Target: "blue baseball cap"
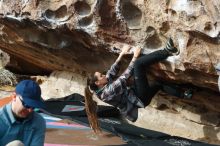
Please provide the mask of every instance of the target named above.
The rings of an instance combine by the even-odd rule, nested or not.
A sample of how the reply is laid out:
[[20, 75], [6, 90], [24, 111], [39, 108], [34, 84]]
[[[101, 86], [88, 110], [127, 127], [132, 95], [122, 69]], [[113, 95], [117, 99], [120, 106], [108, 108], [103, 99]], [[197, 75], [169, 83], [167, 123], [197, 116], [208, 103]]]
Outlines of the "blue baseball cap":
[[41, 89], [40, 87], [35, 81], [31, 80], [24, 80], [20, 82], [17, 85], [15, 90], [16, 94], [17, 94], [21, 95], [24, 103], [31, 107], [38, 108], [44, 108], [45, 106], [43, 101], [41, 97]]

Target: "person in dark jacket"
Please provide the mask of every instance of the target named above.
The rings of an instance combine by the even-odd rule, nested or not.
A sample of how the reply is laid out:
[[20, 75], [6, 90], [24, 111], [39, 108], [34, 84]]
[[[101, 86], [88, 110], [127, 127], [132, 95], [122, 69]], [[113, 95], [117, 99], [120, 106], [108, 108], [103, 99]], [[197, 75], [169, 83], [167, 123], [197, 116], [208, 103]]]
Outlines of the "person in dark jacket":
[[[172, 92], [173, 88], [173, 87], [164, 86], [157, 83], [150, 85], [146, 76], [146, 71], [149, 66], [165, 59], [170, 56], [179, 54], [179, 50], [174, 46], [172, 39], [169, 39], [165, 48], [140, 57], [139, 56], [141, 52], [141, 47], [135, 47], [132, 60], [126, 70], [118, 77], [116, 77], [120, 68], [120, 63], [121, 59], [129, 50], [131, 46], [125, 45], [122, 49], [122, 51], [114, 63], [105, 75], [99, 72], [95, 72], [94, 76], [87, 78], [87, 86], [85, 89], [85, 96], [86, 110], [89, 121], [92, 128], [96, 133], [101, 131], [99, 125], [97, 118], [96, 111], [96, 104], [92, 98], [93, 93], [95, 93], [99, 99], [119, 109], [121, 114], [127, 119], [133, 122], [137, 120], [138, 113], [138, 108], [142, 108], [148, 105], [155, 94], [161, 89], [168, 89], [168, 91], [172, 91], [168, 94], [172, 94], [176, 96], [181, 96], [184, 94], [176, 92]], [[133, 75], [134, 77], [134, 82], [133, 86], [128, 86], [128, 79]]]

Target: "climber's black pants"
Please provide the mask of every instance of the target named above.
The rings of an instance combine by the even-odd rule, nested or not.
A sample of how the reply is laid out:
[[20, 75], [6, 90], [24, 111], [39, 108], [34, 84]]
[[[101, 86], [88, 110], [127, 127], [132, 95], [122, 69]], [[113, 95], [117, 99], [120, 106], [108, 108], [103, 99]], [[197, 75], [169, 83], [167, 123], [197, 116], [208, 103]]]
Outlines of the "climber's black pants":
[[165, 59], [169, 56], [168, 52], [164, 50], [159, 50], [152, 53], [145, 55], [142, 56], [135, 61], [134, 68], [134, 74], [135, 88], [135, 92], [136, 94], [144, 104], [146, 107], [151, 101], [151, 100], [156, 93], [161, 89], [169, 94], [179, 97], [181, 97], [182, 96], [179, 88], [177, 88], [177, 86], [170, 84], [169, 85], [167, 84], [156, 82], [154, 84], [150, 85], [146, 76], [146, 72], [150, 65], [156, 63]]

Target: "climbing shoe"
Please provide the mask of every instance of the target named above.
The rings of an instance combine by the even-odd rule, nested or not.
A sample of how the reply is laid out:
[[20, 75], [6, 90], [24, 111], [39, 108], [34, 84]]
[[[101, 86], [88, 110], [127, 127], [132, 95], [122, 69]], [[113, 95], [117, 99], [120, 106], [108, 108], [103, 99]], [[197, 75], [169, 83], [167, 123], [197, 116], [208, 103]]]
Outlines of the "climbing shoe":
[[169, 38], [165, 48], [163, 49], [166, 50], [171, 56], [176, 55], [178, 55], [180, 53], [179, 49], [177, 49], [174, 45], [173, 40], [170, 38]]

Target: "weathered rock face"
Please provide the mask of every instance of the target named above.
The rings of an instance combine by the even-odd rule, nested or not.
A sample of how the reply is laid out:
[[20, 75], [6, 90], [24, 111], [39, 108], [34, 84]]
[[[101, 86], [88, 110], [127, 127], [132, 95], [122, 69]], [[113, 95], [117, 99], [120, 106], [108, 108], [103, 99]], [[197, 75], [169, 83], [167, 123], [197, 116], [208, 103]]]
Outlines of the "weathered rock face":
[[[56, 70], [75, 72], [82, 74], [91, 73], [97, 70], [103, 71], [107, 69], [113, 62], [117, 54], [121, 50], [111, 49], [112, 46], [127, 43], [131, 45], [140, 45], [143, 49], [144, 54], [163, 48], [168, 37], [172, 37], [181, 52], [179, 56], [170, 57], [165, 61], [153, 66], [151, 71], [155, 76], [164, 80], [168, 80], [183, 83], [191, 83], [200, 87], [205, 87], [218, 92], [217, 81], [217, 77], [214, 67], [220, 60], [220, 1], [216, 0], [195, 0], [191, 1], [183, 0], [21, 0], [2, 0], [0, 3], [0, 48], [9, 54], [11, 59], [10, 63], [7, 67], [22, 73], [42, 74], [49, 73]], [[208, 115], [214, 115], [212, 124], [207, 124], [207, 118], [204, 120], [189, 118], [187, 122], [194, 121], [192, 126], [188, 125], [184, 127], [203, 127], [207, 134], [201, 135], [197, 138], [215, 139], [210, 142], [219, 143], [219, 94], [214, 96], [207, 94], [203, 94], [203, 96], [196, 96], [195, 101], [201, 103], [209, 103], [203, 108], [200, 104], [196, 109], [206, 109]], [[181, 116], [185, 117], [185, 110], [178, 109], [182, 104], [178, 104], [177, 109], [172, 106], [167, 106], [180, 114], [180, 120], [175, 119], [180, 122]], [[182, 135], [185, 137], [197, 139], [195, 131], [192, 136]], [[166, 123], [166, 130], [158, 129], [156, 130], [167, 131], [170, 127]], [[185, 106], [193, 107], [197, 105], [188, 103]], [[76, 81], [80, 83], [86, 81], [81, 79]], [[66, 78], [72, 80], [69, 75], [65, 74]], [[72, 90], [64, 90], [65, 92], [76, 92]], [[148, 124], [147, 128], [152, 127], [153, 124]], [[64, 82], [57, 78], [57, 82]], [[208, 100], [210, 97], [217, 100]], [[173, 113], [167, 116], [174, 117]], [[157, 101], [163, 101], [160, 97]], [[151, 112], [155, 115], [159, 112]], [[194, 123], [202, 123], [199, 126]], [[165, 115], [163, 110], [160, 114]], [[187, 135], [191, 132], [186, 130]], [[54, 95], [59, 93], [54, 91]], [[81, 91], [76, 91], [79, 93], [84, 93]], [[202, 113], [197, 112], [197, 116]], [[153, 118], [149, 117], [147, 121]], [[156, 122], [152, 120], [152, 123]]]
[[10, 1], [6, 0], [0, 2], [0, 11], [1, 17], [0, 21], [1, 29], [0, 45], [1, 49], [9, 53], [13, 61], [11, 65], [22, 71], [40, 73], [47, 71], [60, 70], [73, 71], [77, 70], [91, 72], [101, 68], [106, 69], [109, 64], [113, 62], [114, 56], [113, 52], [117, 52], [117, 50], [112, 50], [111, 45], [119, 43], [128, 43], [132, 45], [139, 45], [143, 47], [145, 53], [163, 48], [168, 37], [173, 37], [177, 45], [181, 50], [181, 54], [176, 57], [171, 57], [167, 62], [160, 65], [156, 75], [182, 82], [190, 82], [198, 86], [207, 87], [217, 91], [217, 76], [213, 67], [220, 60], [219, 37], [219, 19], [220, 15], [219, 10], [220, 6], [220, 2], [216, 0], [207, 1], [165, 0], [150, 0], [146, 1], [142, 0], [105, 0], [101, 1], [91, 0], [72, 0], [49, 0], [42, 1], [40, 0]]

